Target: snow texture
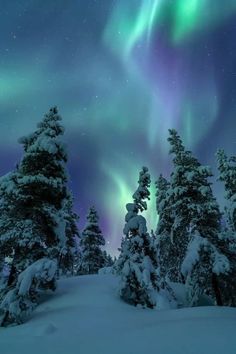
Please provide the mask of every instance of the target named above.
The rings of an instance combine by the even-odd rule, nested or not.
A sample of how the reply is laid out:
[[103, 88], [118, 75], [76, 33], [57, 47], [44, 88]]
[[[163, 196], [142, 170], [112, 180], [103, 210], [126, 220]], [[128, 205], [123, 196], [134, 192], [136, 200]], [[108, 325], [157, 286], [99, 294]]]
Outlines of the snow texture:
[[[55, 295], [48, 295], [47, 300], [39, 305], [30, 321], [20, 326], [8, 328], [0, 328], [0, 352], [6, 354], [17, 354], [21, 353], [28, 354], [63, 354], [67, 353], [74, 354], [142, 354], [146, 353], [153, 354], [223, 354], [235, 354], [236, 342], [235, 332], [236, 322], [236, 308], [214, 307], [209, 306], [174, 310], [170, 309], [163, 310], [164, 302], [161, 310], [150, 310], [130, 306], [115, 296], [117, 285], [119, 279], [111, 275], [90, 275], [70, 278], [59, 281], [58, 288]], [[179, 286], [176, 290], [180, 297], [185, 296]]]
[[57, 262], [55, 261], [45, 258], [39, 260], [35, 262], [20, 274], [18, 278], [17, 286], [18, 290], [18, 294], [23, 296], [27, 294], [29, 291], [33, 281], [33, 279], [36, 279], [38, 283], [42, 282], [46, 283], [51, 281], [54, 277], [56, 273], [57, 269]]

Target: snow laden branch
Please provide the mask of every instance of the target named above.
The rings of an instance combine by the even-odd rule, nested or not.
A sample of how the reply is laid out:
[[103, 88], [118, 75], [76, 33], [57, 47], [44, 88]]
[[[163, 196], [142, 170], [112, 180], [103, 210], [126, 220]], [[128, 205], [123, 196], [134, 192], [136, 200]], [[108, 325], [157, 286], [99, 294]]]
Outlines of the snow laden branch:
[[5, 326], [11, 324], [19, 324], [25, 322], [30, 315], [37, 304], [37, 298], [40, 290], [44, 290], [49, 289], [55, 290], [57, 267], [57, 260], [51, 260], [44, 258], [37, 261], [32, 264], [18, 276], [17, 284], [13, 289], [9, 290], [2, 301], [0, 305], [1, 320], [1, 326]]

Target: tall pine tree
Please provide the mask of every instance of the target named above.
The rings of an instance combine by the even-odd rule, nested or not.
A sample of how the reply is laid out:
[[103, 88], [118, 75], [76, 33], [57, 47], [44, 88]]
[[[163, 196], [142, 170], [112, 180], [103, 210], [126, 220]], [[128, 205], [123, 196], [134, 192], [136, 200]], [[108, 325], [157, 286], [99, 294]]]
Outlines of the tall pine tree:
[[151, 181], [150, 180], [150, 176], [147, 168], [144, 166], [139, 175], [138, 188], [133, 195], [134, 202], [126, 205], [127, 213], [125, 219], [126, 223], [124, 229], [125, 238], [123, 240], [121, 248], [121, 253], [117, 262], [116, 263], [116, 267], [121, 277], [120, 289], [119, 290], [121, 298], [127, 302], [136, 305], [152, 308], [156, 306], [156, 294], [159, 289], [157, 273], [156, 272], [156, 256], [154, 248], [152, 246], [152, 242], [147, 230], [145, 218], [137, 213], [147, 209], [146, 199], [149, 199], [150, 194], [149, 189]]
[[[173, 224], [171, 228], [170, 237], [173, 249], [173, 258], [175, 265], [172, 280], [187, 283], [187, 287], [191, 304], [196, 303], [201, 294], [208, 293], [216, 299], [217, 303], [221, 304], [222, 300], [220, 296], [218, 277], [221, 273], [227, 271], [228, 267], [227, 259], [221, 254], [219, 247], [219, 238], [221, 214], [217, 202], [212, 193], [211, 184], [207, 179], [213, 175], [208, 167], [202, 166], [196, 158], [192, 156], [191, 152], [186, 150], [179, 136], [175, 130], [171, 128], [168, 140], [171, 146], [170, 152], [173, 156], [173, 160], [174, 170], [171, 175], [170, 184], [168, 191], [168, 209], [171, 205], [169, 216], [173, 220]], [[187, 262], [193, 253], [197, 255], [192, 263]]]
[[236, 272], [236, 157], [234, 156], [227, 158], [225, 151], [221, 149], [217, 151], [217, 157], [218, 169], [220, 174], [218, 179], [224, 183], [225, 191], [225, 196], [228, 204], [225, 210], [227, 222], [221, 233], [220, 241], [223, 252], [227, 257], [229, 261], [230, 267], [230, 271], [226, 274], [222, 274], [220, 278], [220, 282], [223, 300], [223, 304], [229, 306], [236, 306], [236, 280], [235, 276]]
[[[67, 238], [72, 242], [71, 232], [68, 233], [69, 217], [75, 220], [75, 215], [72, 213], [71, 208], [66, 207], [69, 196], [69, 193], [66, 185], [67, 181], [67, 177], [65, 166], [67, 159], [64, 145], [61, 139], [64, 132], [64, 128], [61, 124], [61, 118], [58, 114], [57, 108], [54, 106], [39, 124], [37, 129], [34, 133], [20, 139], [24, 150], [24, 155], [18, 167], [11, 173], [3, 177], [0, 182], [0, 188], [1, 208], [3, 211], [0, 218], [0, 246], [4, 251], [4, 256], [12, 256], [13, 260], [9, 277], [7, 287], [4, 291], [10, 291], [16, 286], [18, 277], [20, 273], [26, 270], [26, 268], [41, 259], [48, 259], [58, 263], [62, 249], [67, 242]], [[8, 322], [14, 321], [14, 314], [6, 311], [7, 316], [4, 317], [4, 322]], [[55, 286], [54, 282], [50, 282], [49, 286], [53, 290]], [[76, 231], [74, 227], [73, 232]]]
[[95, 208], [91, 207], [87, 216], [87, 224], [84, 230], [83, 229], [80, 245], [81, 243], [81, 265], [79, 270], [79, 274], [94, 274], [98, 273], [98, 270], [104, 266], [104, 261], [105, 261], [103, 252], [101, 247], [105, 245], [105, 241], [98, 223], [99, 221], [99, 217], [97, 212]]
[[62, 216], [65, 222], [65, 228], [62, 229], [65, 233], [65, 237], [63, 237], [62, 244], [60, 251], [59, 260], [59, 270], [60, 274], [67, 275], [74, 275], [74, 268], [76, 265], [76, 263], [79, 256], [80, 259], [79, 250], [77, 246], [76, 238], [79, 239], [80, 237], [76, 222], [78, 221], [78, 216], [73, 210], [73, 199], [72, 194], [68, 192], [63, 207], [62, 212]]
[[160, 175], [156, 183], [157, 192], [156, 193], [156, 207], [159, 218], [157, 229], [155, 233], [155, 244], [157, 248], [158, 254], [158, 265], [161, 279], [173, 279], [177, 276], [176, 271], [176, 267], [175, 263], [176, 257], [176, 250], [172, 243], [170, 235], [173, 223], [173, 218], [171, 215], [171, 206], [168, 191], [170, 187], [170, 183], [161, 175]]
[[216, 154], [217, 158], [218, 168], [220, 174], [218, 179], [224, 183], [225, 191], [225, 196], [227, 200], [229, 205], [226, 209], [227, 216], [230, 229], [236, 232], [236, 156], [227, 157], [223, 149], [219, 149]]

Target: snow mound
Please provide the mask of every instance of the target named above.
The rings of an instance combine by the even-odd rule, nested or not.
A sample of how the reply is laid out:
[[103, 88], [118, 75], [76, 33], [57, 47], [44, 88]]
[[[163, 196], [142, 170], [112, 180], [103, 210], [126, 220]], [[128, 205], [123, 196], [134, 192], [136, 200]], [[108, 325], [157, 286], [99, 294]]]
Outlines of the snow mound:
[[114, 270], [113, 271], [113, 267], [102, 267], [104, 268], [100, 268], [98, 272], [99, 275], [113, 274]]
[[57, 331], [57, 327], [52, 323], [51, 323], [38, 327], [38, 332], [34, 333], [39, 336], [45, 336], [50, 335], [56, 332]]
[[99, 274], [71, 278], [60, 280], [55, 295], [48, 294], [46, 299], [37, 308], [29, 322], [16, 327], [0, 328], [0, 352], [6, 354], [39, 354], [43, 353], [48, 354], [122, 354], [191, 354], [235, 354], [236, 342], [235, 330], [236, 326], [236, 308], [231, 308], [210, 306], [180, 309], [156, 310], [137, 308], [121, 301], [117, 293], [119, 279], [111, 274], [103, 275]]

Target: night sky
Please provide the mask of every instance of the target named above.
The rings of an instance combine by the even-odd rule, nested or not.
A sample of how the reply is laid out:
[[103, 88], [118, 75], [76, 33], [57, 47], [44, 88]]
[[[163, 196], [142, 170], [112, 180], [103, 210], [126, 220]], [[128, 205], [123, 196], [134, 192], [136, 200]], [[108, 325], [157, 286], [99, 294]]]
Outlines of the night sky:
[[[120, 243], [124, 221], [126, 203], [132, 201], [131, 197], [137, 186], [138, 173], [143, 164], [150, 168], [153, 183], [161, 172], [167, 177], [171, 171], [171, 166], [167, 142], [168, 128], [177, 128], [187, 148], [192, 150], [202, 163], [211, 165], [216, 173], [215, 152], [218, 147], [224, 148], [229, 155], [236, 152], [236, 0], [230, 0], [55, 0], [0, 0], [0, 173], [4, 174], [13, 168], [23, 152], [17, 138], [31, 132], [51, 106], [57, 105], [66, 129], [65, 139], [68, 146], [69, 160], [70, 185], [74, 191], [76, 211], [80, 214], [79, 227], [83, 227], [88, 207], [94, 203], [100, 215], [103, 231], [108, 242], [107, 249], [114, 254]], [[147, 215], [149, 228], [156, 228], [154, 185], [152, 185], [152, 197]], [[223, 200], [222, 187], [219, 182], [213, 185], [219, 202]]]

